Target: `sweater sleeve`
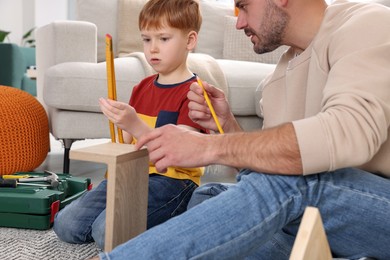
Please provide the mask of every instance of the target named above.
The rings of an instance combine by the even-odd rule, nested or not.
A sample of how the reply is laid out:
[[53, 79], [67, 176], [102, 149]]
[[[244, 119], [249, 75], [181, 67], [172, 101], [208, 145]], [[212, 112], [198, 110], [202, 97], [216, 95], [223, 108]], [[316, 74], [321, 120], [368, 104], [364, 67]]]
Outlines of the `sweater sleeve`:
[[[373, 8], [348, 17], [344, 17], [336, 30], [332, 25], [322, 31], [330, 40], [326, 48], [323, 47], [324, 43], [319, 41], [313, 48], [314, 55], [318, 63], [328, 74], [324, 88], [320, 114], [293, 122], [297, 137], [302, 159], [304, 174], [308, 174], [325, 171], [330, 171], [345, 167], [357, 167], [367, 164], [377, 155], [379, 150], [387, 150], [383, 146], [389, 147], [390, 143], [387, 139], [389, 134], [390, 116], [390, 48], [390, 25], [389, 12], [382, 12]], [[388, 169], [389, 164], [383, 161], [378, 164], [386, 164]], [[382, 33], [377, 32], [381, 29]]]

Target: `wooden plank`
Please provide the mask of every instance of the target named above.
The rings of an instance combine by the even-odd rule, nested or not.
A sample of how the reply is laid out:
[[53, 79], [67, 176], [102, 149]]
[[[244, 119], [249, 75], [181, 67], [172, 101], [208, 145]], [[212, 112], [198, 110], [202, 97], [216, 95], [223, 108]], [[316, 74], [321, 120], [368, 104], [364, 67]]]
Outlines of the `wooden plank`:
[[106, 164], [120, 160], [129, 160], [145, 156], [148, 154], [146, 149], [136, 150], [133, 145], [116, 143], [105, 143], [97, 145], [71, 150], [69, 155], [70, 159], [81, 160], [102, 163], [106, 163]]
[[305, 210], [297, 235], [296, 239], [293, 246], [292, 252], [290, 256], [290, 260], [331, 260], [332, 257], [329, 245], [327, 240], [326, 235], [321, 218], [320, 213], [318, 209], [314, 207], [307, 207]]
[[146, 230], [147, 213], [148, 183], [148, 173], [149, 161], [148, 154], [146, 149], [136, 151], [133, 145], [113, 143], [106, 143], [70, 151], [70, 158], [74, 159], [108, 164], [108, 170], [107, 201], [106, 210], [106, 226], [105, 249], [108, 252], [118, 245], [123, 243]]

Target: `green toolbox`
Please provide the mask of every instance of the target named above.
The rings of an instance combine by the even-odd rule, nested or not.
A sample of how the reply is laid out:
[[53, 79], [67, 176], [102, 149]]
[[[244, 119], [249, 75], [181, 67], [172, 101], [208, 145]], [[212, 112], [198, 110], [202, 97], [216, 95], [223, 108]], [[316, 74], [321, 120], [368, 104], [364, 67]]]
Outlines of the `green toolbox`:
[[55, 214], [69, 203], [78, 198], [87, 191], [92, 188], [91, 180], [87, 178], [74, 177], [69, 174], [57, 173], [47, 171], [43, 172], [19, 172], [12, 175], [0, 176], [0, 226], [5, 227], [25, 228], [43, 230], [49, 229], [53, 223]]

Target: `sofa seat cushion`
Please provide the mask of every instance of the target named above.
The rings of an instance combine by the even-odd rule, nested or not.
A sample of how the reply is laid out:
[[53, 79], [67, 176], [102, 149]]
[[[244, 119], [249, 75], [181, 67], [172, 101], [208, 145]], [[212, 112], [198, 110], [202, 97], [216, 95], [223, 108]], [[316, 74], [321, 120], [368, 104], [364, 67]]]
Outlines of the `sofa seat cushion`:
[[[100, 112], [98, 101], [99, 97], [107, 97], [108, 93], [107, 86], [107, 80], [106, 63], [95, 63], [70, 62], [59, 64], [49, 68], [45, 73], [44, 100], [47, 106], [59, 109], [93, 112]], [[116, 85], [118, 100], [128, 103], [133, 87], [142, 80], [146, 76], [139, 60], [131, 57], [115, 59]]]
[[249, 116], [256, 115], [256, 106], [258, 106], [255, 100], [258, 100], [262, 97], [255, 97], [256, 93], [261, 96], [261, 92], [256, 92], [256, 90], [261, 81], [268, 75], [273, 72], [275, 65], [271, 64], [241, 61], [221, 59], [218, 59], [217, 61], [225, 75], [228, 84], [229, 94], [228, 100], [231, 108], [234, 115], [239, 116]]
[[[85, 139], [91, 139], [110, 138], [110, 133], [109, 124], [107, 119], [102, 113], [79, 111], [75, 111], [56, 109], [49, 109], [49, 116], [51, 123], [51, 128], [50, 130], [54, 137], [58, 139], [72, 139], [76, 140]], [[87, 128], [91, 131], [86, 131]]]

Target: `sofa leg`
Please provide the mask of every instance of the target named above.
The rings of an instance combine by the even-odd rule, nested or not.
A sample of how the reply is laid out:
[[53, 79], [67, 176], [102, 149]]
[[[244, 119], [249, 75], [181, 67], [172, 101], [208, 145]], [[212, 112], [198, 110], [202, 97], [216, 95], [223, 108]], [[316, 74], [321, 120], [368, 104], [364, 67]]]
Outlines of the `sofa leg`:
[[69, 155], [70, 149], [72, 145], [72, 143], [76, 140], [72, 139], [63, 139], [64, 149], [65, 147], [64, 154], [63, 169], [63, 173], [69, 173], [70, 163]]

